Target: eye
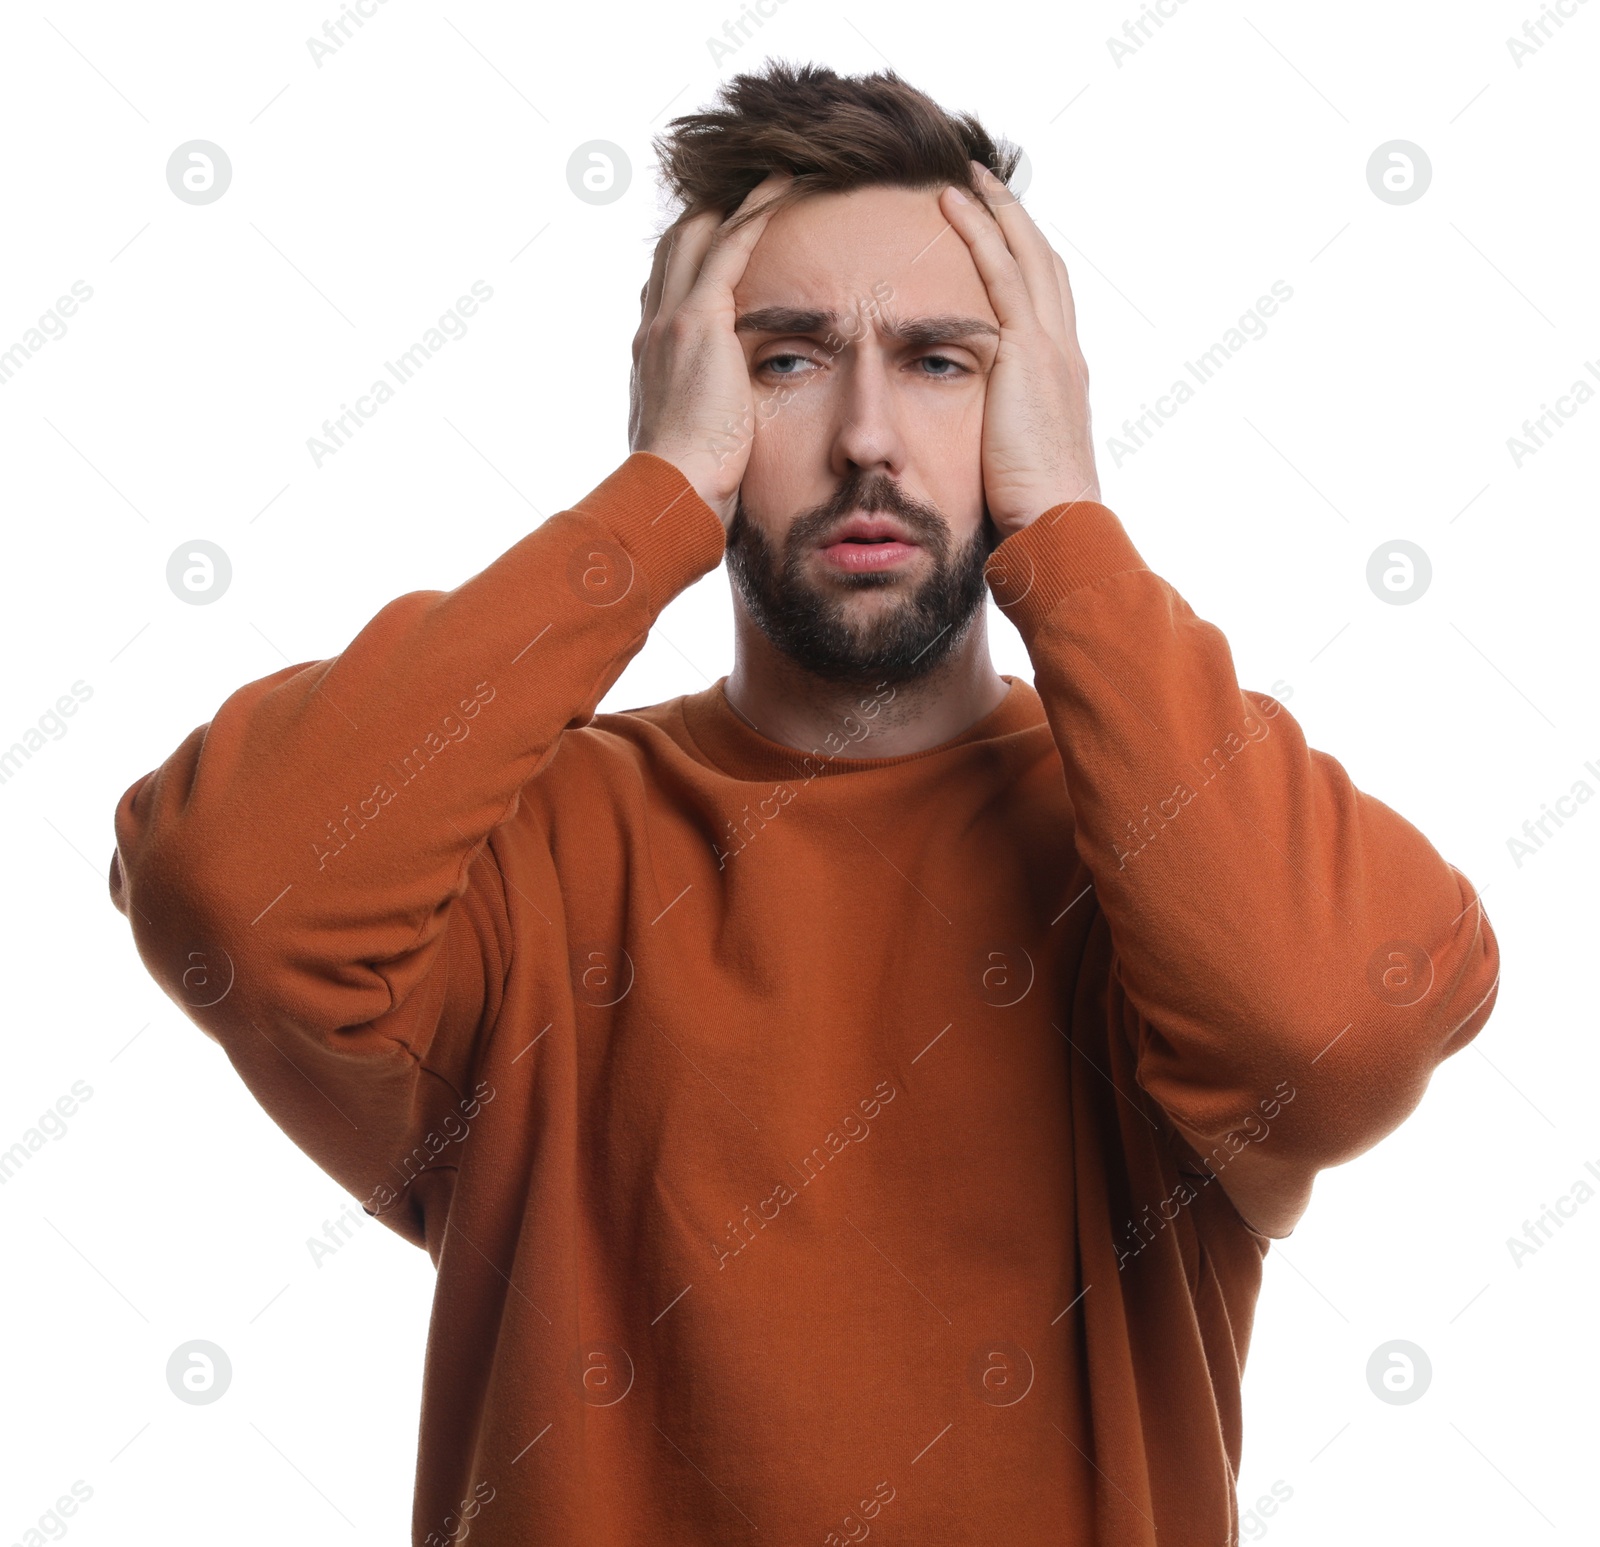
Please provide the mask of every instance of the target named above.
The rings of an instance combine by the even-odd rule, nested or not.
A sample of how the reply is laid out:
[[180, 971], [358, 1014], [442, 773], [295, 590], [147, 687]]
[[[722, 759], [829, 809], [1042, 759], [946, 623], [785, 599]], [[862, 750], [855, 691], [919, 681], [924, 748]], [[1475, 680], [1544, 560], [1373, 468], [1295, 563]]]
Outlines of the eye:
[[[762, 372], [767, 371], [779, 362], [788, 361], [808, 362], [808, 357], [794, 353], [783, 353], [769, 357], [758, 366], [757, 370]], [[793, 370], [781, 370], [771, 373], [778, 377], [794, 376], [801, 373]]]
[[952, 367], [951, 370], [925, 374], [932, 374], [935, 379], [953, 378], [959, 374], [967, 374], [966, 368], [952, 358], [939, 355], [928, 355], [919, 357], [919, 363], [925, 363], [934, 362]]

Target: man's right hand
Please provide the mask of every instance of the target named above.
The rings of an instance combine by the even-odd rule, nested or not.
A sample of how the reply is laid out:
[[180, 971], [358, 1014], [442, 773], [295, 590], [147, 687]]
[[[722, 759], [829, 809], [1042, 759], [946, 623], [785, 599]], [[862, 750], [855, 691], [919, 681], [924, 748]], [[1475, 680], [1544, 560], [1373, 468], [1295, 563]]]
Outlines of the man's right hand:
[[[756, 426], [755, 403], [744, 349], [734, 329], [734, 290], [771, 213], [764, 209], [731, 234], [713, 211], [704, 211], [669, 229], [657, 243], [651, 275], [643, 294], [641, 324], [634, 338], [630, 407], [630, 450], [650, 452], [676, 465], [728, 530], [732, 521]], [[765, 203], [791, 183], [791, 173], [773, 172], [748, 194], [734, 215]]]

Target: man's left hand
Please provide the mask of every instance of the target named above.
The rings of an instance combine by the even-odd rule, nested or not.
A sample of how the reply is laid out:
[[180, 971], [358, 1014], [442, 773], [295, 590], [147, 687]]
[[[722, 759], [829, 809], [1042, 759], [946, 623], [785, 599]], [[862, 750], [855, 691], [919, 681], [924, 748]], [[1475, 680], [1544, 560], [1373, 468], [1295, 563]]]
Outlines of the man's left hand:
[[987, 384], [982, 432], [982, 469], [987, 507], [1002, 538], [1024, 528], [1045, 511], [1064, 502], [1100, 499], [1091, 434], [1087, 367], [1077, 339], [1074, 305], [1065, 263], [1003, 182], [977, 161], [970, 162], [994, 218], [948, 185], [940, 192], [941, 208], [968, 246], [1002, 330], [998, 350]]

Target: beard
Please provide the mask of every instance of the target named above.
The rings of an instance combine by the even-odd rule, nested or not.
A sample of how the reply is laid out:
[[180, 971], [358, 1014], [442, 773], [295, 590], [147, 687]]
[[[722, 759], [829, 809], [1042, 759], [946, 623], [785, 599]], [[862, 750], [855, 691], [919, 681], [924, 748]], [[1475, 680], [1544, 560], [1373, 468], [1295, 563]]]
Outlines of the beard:
[[[945, 662], [966, 635], [988, 595], [983, 566], [1001, 539], [987, 513], [969, 540], [957, 548], [937, 507], [911, 498], [888, 475], [853, 475], [846, 479], [828, 502], [794, 518], [777, 553], [759, 525], [749, 518], [741, 489], [726, 543], [726, 560], [731, 580], [755, 624], [782, 654], [813, 676], [846, 686], [900, 685], [927, 676]], [[836, 574], [821, 586], [807, 576], [806, 567], [819, 538], [851, 511], [895, 515], [930, 561], [929, 572], [916, 582], [892, 571]], [[852, 620], [849, 602], [854, 591], [890, 589], [904, 594], [863, 621]]]

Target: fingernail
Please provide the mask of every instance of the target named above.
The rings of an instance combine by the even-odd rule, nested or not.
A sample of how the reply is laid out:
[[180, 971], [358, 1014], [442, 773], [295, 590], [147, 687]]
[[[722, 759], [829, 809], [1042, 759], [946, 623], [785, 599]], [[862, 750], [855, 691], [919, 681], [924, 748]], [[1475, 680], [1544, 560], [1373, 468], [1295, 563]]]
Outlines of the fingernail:
[[960, 203], [965, 204], [970, 202], [967, 197], [959, 188], [954, 185], [950, 185], [950, 191], [954, 199]]

